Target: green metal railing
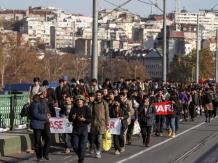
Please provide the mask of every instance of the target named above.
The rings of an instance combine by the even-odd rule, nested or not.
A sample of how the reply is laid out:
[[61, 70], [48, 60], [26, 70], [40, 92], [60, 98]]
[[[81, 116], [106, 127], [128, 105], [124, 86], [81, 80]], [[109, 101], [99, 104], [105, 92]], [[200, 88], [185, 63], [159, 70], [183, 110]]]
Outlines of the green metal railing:
[[14, 126], [25, 124], [27, 124], [27, 118], [25, 117], [21, 118], [20, 113], [23, 106], [25, 104], [28, 102], [28, 94], [15, 94], [10, 95], [0, 95], [0, 128], [9, 128], [12, 130]]

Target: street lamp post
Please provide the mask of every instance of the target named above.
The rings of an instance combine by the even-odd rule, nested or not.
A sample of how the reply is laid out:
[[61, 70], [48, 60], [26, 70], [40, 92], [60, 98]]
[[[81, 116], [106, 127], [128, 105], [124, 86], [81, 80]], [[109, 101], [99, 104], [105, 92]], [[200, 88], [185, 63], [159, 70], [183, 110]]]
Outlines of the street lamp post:
[[166, 85], [167, 77], [167, 63], [166, 48], [166, 36], [167, 32], [166, 25], [166, 0], [163, 0], [163, 81]]
[[93, 0], [93, 21], [92, 38], [92, 62], [91, 66], [92, 78], [98, 79], [98, 57], [97, 48], [98, 40], [97, 36], [98, 26], [98, 14], [97, 1], [99, 0]]
[[197, 15], [197, 23], [196, 38], [196, 83], [200, 82], [199, 81], [199, 15]]
[[216, 63], [215, 68], [215, 79], [217, 84], [218, 82], [218, 29], [216, 29], [216, 58], [215, 56], [216, 60], [215, 58], [215, 65]]

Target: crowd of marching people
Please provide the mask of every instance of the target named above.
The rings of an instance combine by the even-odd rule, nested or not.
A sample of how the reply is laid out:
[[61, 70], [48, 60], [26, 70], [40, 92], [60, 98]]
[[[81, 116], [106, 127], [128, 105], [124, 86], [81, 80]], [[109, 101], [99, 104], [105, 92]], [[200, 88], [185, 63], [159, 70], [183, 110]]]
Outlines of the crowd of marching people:
[[[86, 154], [89, 153], [97, 158], [101, 158], [102, 150], [102, 135], [108, 130], [110, 118], [119, 118], [121, 121], [120, 135], [113, 135], [114, 154], [118, 155], [126, 150], [126, 145], [130, 145], [134, 143], [132, 139], [135, 122], [138, 122], [141, 130], [141, 135], [144, 147], [149, 147], [152, 133], [157, 137], [162, 136], [166, 130], [169, 137], [174, 138], [179, 128], [179, 121], [194, 121], [198, 116], [205, 115], [205, 121], [209, 123], [213, 117], [216, 117], [216, 112], [218, 105], [217, 89], [215, 84], [208, 82], [200, 84], [192, 84], [166, 83], [150, 81], [143, 81], [139, 78], [135, 79], [125, 79], [121, 77], [119, 81], [113, 82], [109, 79], [105, 79], [103, 84], [99, 85], [97, 80], [93, 79], [89, 82], [82, 79], [78, 80], [73, 79], [70, 81], [65, 77], [59, 78], [59, 85], [56, 89], [49, 88], [49, 82], [45, 79], [41, 84], [39, 77], [33, 79], [34, 84], [30, 87], [30, 126], [33, 130], [35, 143], [35, 150], [37, 161], [41, 161], [43, 157], [44, 159], [49, 160], [48, 150], [50, 142], [49, 117], [66, 117], [72, 123], [73, 127], [72, 133], [66, 133], [62, 135], [65, 147], [65, 153], [70, 153], [72, 147], [79, 159], [78, 163], [83, 163]], [[156, 114], [155, 103], [165, 102], [171, 100], [174, 110], [173, 114], [165, 115], [160, 115]]]

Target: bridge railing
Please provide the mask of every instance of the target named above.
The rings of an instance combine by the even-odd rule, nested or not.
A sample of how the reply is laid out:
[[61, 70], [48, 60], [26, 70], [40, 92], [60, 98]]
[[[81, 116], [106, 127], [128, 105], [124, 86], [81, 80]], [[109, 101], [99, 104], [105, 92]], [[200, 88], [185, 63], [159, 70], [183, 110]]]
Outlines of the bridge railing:
[[4, 95], [0, 95], [0, 128], [8, 128], [11, 130], [16, 126], [27, 124], [27, 118], [25, 117], [21, 118], [20, 113], [23, 106], [25, 104], [28, 102], [28, 94], [26, 93], [22, 94], [18, 94]]

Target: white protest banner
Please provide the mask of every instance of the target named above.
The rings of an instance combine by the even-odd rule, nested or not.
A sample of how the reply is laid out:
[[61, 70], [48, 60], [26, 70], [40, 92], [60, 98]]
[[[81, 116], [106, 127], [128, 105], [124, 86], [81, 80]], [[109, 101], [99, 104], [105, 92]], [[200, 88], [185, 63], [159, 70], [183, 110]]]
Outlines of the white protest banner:
[[[72, 133], [73, 127], [71, 122], [69, 122], [67, 118], [51, 118], [49, 119], [50, 123], [50, 129], [51, 133]], [[121, 126], [121, 122], [120, 118], [111, 118], [109, 124], [109, 129], [111, 133], [112, 134], [116, 135], [120, 135]], [[90, 124], [89, 126], [89, 131], [90, 129]]]
[[120, 135], [121, 126], [121, 122], [120, 118], [111, 118], [109, 124], [109, 129], [111, 133], [111, 134], [116, 135]]
[[65, 118], [51, 118], [49, 119], [50, 123], [50, 129], [51, 133], [72, 133], [72, 123], [67, 120], [69, 119]]

